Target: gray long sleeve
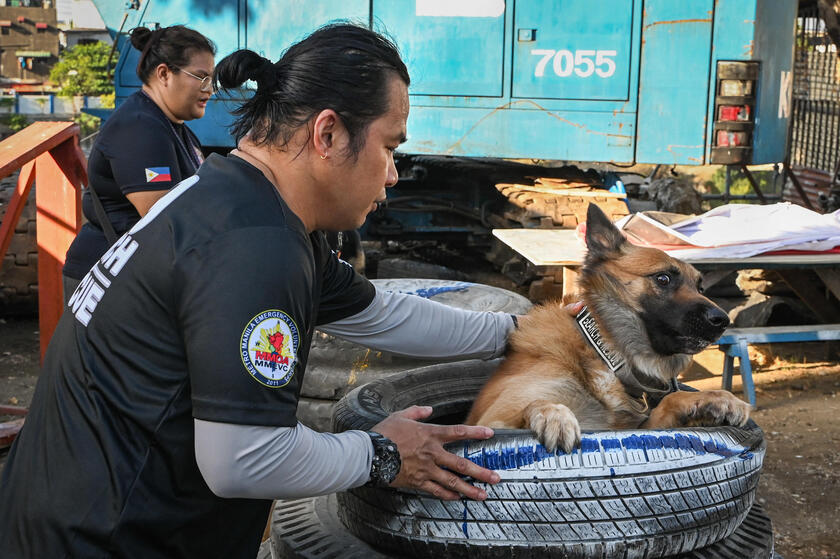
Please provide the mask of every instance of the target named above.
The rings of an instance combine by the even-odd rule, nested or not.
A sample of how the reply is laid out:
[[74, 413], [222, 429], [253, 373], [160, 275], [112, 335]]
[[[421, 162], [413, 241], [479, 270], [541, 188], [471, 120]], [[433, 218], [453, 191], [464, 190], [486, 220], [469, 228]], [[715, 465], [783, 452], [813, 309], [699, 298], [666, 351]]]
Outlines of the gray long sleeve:
[[377, 290], [375, 297], [369, 306], [361, 312], [347, 318], [317, 327], [324, 332], [369, 347], [400, 355], [433, 359], [463, 359], [474, 358], [489, 359], [501, 355], [504, 351], [508, 335], [515, 327], [510, 314], [500, 312], [470, 311], [456, 308], [413, 295]]
[[318, 433], [301, 424], [293, 428], [229, 424], [194, 419], [195, 439], [195, 454], [200, 472], [213, 493], [224, 498], [289, 499], [323, 495], [362, 485], [368, 480], [373, 451], [369, 436], [364, 431], [348, 431], [338, 434]]

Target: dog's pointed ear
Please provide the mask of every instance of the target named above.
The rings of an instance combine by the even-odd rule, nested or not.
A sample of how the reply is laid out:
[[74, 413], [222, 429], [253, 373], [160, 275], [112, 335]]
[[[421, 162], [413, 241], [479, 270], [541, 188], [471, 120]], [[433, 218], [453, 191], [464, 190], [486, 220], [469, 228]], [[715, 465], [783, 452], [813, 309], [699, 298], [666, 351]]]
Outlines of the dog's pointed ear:
[[621, 233], [612, 223], [602, 210], [595, 204], [589, 204], [587, 213], [586, 236], [585, 235], [589, 258], [600, 259], [606, 257], [610, 254], [620, 250], [621, 246], [627, 241]]

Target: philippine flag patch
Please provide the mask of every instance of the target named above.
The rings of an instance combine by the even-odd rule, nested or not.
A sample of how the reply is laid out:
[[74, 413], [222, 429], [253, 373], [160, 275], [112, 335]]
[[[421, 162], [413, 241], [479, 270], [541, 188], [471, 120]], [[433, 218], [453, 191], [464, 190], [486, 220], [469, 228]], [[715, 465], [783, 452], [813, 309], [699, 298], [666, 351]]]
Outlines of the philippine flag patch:
[[145, 168], [145, 171], [147, 182], [167, 182], [172, 180], [171, 178], [170, 167], [153, 167], [151, 168]]

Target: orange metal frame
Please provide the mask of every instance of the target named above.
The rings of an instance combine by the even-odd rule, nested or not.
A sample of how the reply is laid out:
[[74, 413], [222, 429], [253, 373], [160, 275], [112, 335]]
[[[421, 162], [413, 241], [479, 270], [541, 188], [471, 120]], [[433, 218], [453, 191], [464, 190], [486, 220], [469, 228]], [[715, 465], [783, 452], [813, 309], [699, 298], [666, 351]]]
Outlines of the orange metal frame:
[[36, 197], [37, 215], [36, 220], [38, 251], [38, 281], [40, 344], [42, 358], [64, 308], [63, 299], [62, 269], [66, 252], [81, 226], [81, 210], [80, 195], [83, 185], [87, 183], [86, 159], [79, 146], [79, 126], [72, 122], [51, 122], [41, 121], [31, 125], [0, 143], [0, 180], [20, 168], [17, 187], [0, 226], [0, 267], [33, 184], [37, 182]]

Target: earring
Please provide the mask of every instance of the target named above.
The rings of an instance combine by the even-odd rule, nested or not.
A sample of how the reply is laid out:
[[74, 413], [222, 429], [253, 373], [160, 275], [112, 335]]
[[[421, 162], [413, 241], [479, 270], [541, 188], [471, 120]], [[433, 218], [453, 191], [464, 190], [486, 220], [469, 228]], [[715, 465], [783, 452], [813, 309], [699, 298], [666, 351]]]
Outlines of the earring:
[[320, 155], [320, 157], [323, 161], [324, 160], [328, 157], [327, 153], [323, 153], [325, 154]]

